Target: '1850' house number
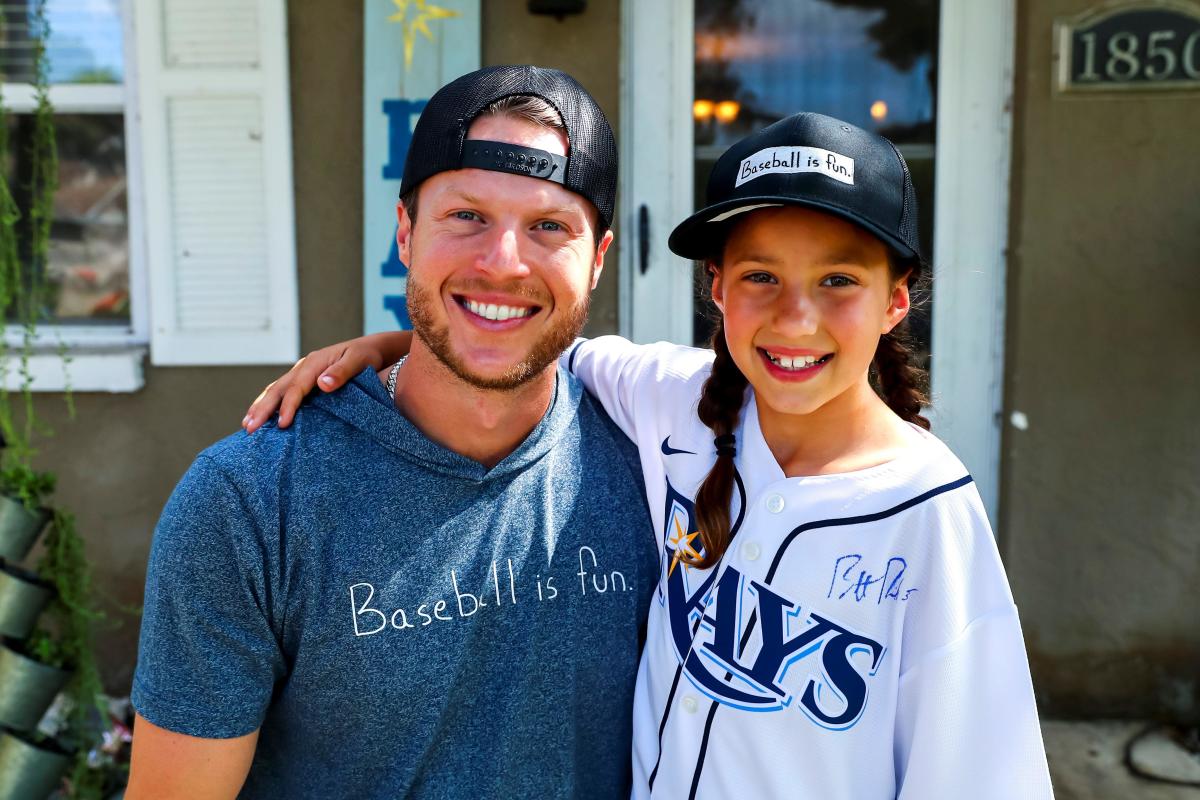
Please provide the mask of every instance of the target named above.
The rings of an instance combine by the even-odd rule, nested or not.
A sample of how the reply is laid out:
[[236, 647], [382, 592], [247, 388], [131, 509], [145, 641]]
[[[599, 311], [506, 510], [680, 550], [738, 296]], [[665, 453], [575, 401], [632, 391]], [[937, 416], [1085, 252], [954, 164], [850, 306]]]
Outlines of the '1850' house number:
[[1156, 2], [1128, 3], [1087, 12], [1077, 17], [1056, 23], [1056, 54], [1058, 61], [1058, 88], [1062, 91], [1153, 89], [1200, 89], [1200, 6], [1181, 0], [1160, 0]]

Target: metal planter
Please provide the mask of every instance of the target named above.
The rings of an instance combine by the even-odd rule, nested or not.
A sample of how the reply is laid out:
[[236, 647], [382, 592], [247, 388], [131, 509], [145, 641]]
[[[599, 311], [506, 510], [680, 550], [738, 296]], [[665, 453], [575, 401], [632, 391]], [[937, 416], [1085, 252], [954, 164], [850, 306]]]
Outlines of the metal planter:
[[0, 646], [0, 725], [20, 731], [29, 731], [35, 728], [48, 707], [70, 677], [70, 672], [40, 663], [15, 649], [13, 641], [4, 641]]
[[20, 639], [26, 638], [31, 631], [39, 615], [54, 594], [52, 586], [33, 573], [7, 563], [0, 559], [0, 635]]
[[59, 787], [63, 776], [71, 761], [71, 756], [51, 740], [35, 743], [22, 734], [6, 730], [0, 730], [0, 800], [42, 800]]
[[21, 501], [0, 493], [0, 557], [10, 562], [21, 562], [28, 554], [38, 536], [49, 520], [50, 512], [46, 509], [39, 509], [35, 512], [29, 511]]

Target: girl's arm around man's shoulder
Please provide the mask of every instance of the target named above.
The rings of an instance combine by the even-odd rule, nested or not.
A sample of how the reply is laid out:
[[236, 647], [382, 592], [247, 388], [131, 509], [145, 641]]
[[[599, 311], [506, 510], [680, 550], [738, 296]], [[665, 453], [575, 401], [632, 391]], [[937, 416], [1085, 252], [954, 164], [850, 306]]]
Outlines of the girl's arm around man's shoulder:
[[607, 412], [624, 432], [637, 442], [638, 428], [663, 413], [679, 409], [692, 414], [700, 386], [709, 373], [714, 355], [711, 350], [689, 347], [668, 342], [640, 345], [619, 336], [602, 336], [592, 339], [578, 339], [561, 357], [562, 366], [581, 380], [587, 390], [598, 399]]

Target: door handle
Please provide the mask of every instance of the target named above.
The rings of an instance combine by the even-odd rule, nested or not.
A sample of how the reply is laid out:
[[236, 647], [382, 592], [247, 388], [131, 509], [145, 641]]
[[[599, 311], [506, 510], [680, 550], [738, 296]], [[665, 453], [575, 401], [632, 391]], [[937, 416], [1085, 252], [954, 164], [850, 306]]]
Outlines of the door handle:
[[647, 204], [642, 204], [639, 209], [638, 216], [639, 269], [639, 275], [645, 275], [649, 267], [650, 235], [649, 209]]

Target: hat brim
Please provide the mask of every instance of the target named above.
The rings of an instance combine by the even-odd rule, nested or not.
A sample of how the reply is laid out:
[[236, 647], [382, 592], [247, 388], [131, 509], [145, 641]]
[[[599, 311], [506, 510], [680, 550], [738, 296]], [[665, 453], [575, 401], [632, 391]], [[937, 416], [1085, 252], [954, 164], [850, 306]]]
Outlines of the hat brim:
[[903, 259], [921, 258], [920, 254], [902, 240], [850, 210], [826, 201], [798, 199], [794, 197], [764, 194], [727, 200], [705, 207], [677, 225], [669, 236], [668, 247], [674, 253], [682, 257], [700, 261], [713, 259], [720, 256], [726, 238], [733, 225], [745, 218], [744, 214], [763, 207], [784, 206], [798, 206], [828, 213], [858, 225], [879, 238]]

